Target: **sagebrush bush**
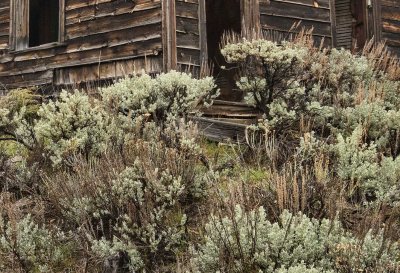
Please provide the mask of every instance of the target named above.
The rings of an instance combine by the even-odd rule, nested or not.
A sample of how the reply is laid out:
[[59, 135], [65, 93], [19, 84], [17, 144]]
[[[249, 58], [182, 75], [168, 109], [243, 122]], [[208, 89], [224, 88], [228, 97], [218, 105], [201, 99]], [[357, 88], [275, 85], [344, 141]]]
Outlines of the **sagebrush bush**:
[[363, 54], [353, 55], [348, 51], [312, 47], [310, 37], [278, 44], [261, 39], [252, 40], [236, 39], [228, 43], [223, 50], [229, 62], [236, 62], [240, 70], [237, 85], [263, 114], [256, 124], [245, 129], [246, 144], [215, 144], [202, 139], [195, 123], [191, 122], [190, 115], [198, 114], [198, 109], [211, 103], [218, 93], [212, 78], [196, 79], [189, 74], [174, 71], [154, 76], [145, 75], [128, 77], [100, 90], [98, 94], [90, 95], [86, 92], [63, 92], [49, 101], [28, 90], [17, 90], [0, 99], [0, 272], [13, 272], [275, 272], [287, 273], [308, 272], [398, 272], [399, 268], [400, 147], [399, 116], [400, 111], [398, 63], [388, 55], [379, 55], [383, 47], [364, 49]]
[[[397, 160], [400, 151], [398, 126], [400, 82], [391, 74], [376, 68], [376, 58], [373, 54], [355, 55], [343, 49], [316, 49], [305, 41], [284, 42], [280, 45], [263, 39], [250, 40], [234, 38], [221, 50], [227, 61], [237, 63], [241, 68], [242, 77], [237, 84], [240, 89], [247, 94], [248, 101], [256, 106], [265, 115], [259, 126], [265, 130], [267, 135], [273, 135], [289, 149], [288, 154], [296, 154], [299, 147], [304, 133], [312, 134], [316, 140], [323, 144], [317, 149], [330, 150], [328, 143], [337, 141], [332, 150], [331, 161], [342, 181], [339, 181], [349, 197], [364, 201], [376, 201], [397, 204]], [[303, 159], [299, 159], [303, 164], [308, 161], [305, 153]], [[356, 140], [343, 142], [343, 138], [352, 138]], [[359, 136], [355, 138], [354, 131], [359, 131]], [[383, 171], [390, 173], [386, 176]]]
[[35, 137], [32, 128], [34, 121], [37, 117], [37, 112], [40, 105], [40, 96], [34, 94], [33, 91], [26, 89], [19, 89], [12, 91], [5, 96], [0, 98], [0, 140], [14, 141], [24, 146], [25, 148], [32, 149], [35, 142]]
[[74, 240], [67, 240], [68, 236], [62, 230], [55, 226], [46, 225], [39, 220], [34, 218], [31, 214], [23, 211], [31, 201], [26, 199], [16, 200], [9, 194], [5, 193], [0, 193], [0, 270], [3, 272], [49, 272], [61, 271], [68, 268], [70, 255], [75, 243]]
[[[189, 131], [190, 124], [185, 124], [183, 128], [175, 127], [172, 131], [158, 129], [150, 124], [144, 130], [143, 136], [149, 135], [150, 139], [134, 138], [126, 141], [123, 155], [116, 152], [90, 163], [80, 162], [79, 157], [73, 167], [78, 173], [61, 172], [49, 178], [45, 188], [54, 204], [72, 225], [82, 225], [80, 237], [89, 245], [93, 258], [105, 260], [122, 252], [128, 258], [124, 265], [134, 271], [141, 270], [153, 270], [164, 262], [174, 261], [176, 253], [187, 245], [186, 236], [188, 217], [186, 211], [201, 200], [207, 195], [209, 181], [213, 175], [200, 161], [200, 149], [194, 141], [196, 130]], [[168, 135], [168, 144], [163, 140]]]
[[147, 114], [151, 115], [154, 121], [160, 125], [169, 120], [175, 120], [186, 116], [190, 110], [193, 110], [197, 103], [211, 103], [213, 98], [217, 96], [218, 92], [212, 78], [208, 77], [200, 80], [193, 78], [190, 74], [174, 71], [167, 73], [163, 73], [152, 78], [146, 74], [123, 79], [111, 86], [101, 90], [102, 97], [104, 102], [115, 111], [131, 118], [135, 118], [142, 115]]
[[338, 221], [322, 220], [311, 219], [300, 213], [296, 215], [291, 214], [286, 211], [281, 215], [278, 223], [270, 223], [267, 219], [264, 209], [261, 207], [257, 210], [245, 212], [240, 206], [236, 206], [235, 212], [229, 218], [216, 215], [212, 215], [205, 228], [205, 235], [204, 242], [194, 251], [192, 262], [195, 272], [298, 272], [301, 268], [309, 272], [394, 272], [400, 268], [400, 251], [396, 243], [387, 242], [382, 232], [374, 236], [370, 233], [362, 240], [358, 240], [343, 229]]
[[400, 167], [399, 163], [400, 157], [392, 158], [391, 156], [387, 157], [380, 155], [377, 150], [377, 146], [373, 143], [368, 145], [362, 141], [363, 136], [362, 127], [357, 127], [354, 131], [352, 135], [345, 139], [340, 134], [337, 143], [334, 148], [337, 154], [338, 158], [337, 172], [340, 178], [347, 183], [346, 192], [349, 196], [355, 195], [355, 191], [362, 191], [357, 194], [364, 202], [378, 199], [379, 201], [389, 203], [393, 205], [398, 205], [400, 200], [400, 188], [398, 182], [400, 178]]
[[89, 157], [98, 155], [106, 151], [107, 143], [112, 136], [113, 132], [110, 128], [111, 122], [108, 115], [99, 102], [93, 101], [86, 95], [77, 91], [70, 93], [62, 91], [58, 100], [49, 102], [41, 107], [38, 112], [39, 118], [35, 125], [34, 129], [36, 137], [41, 144], [48, 153], [54, 165], [60, 164], [74, 154], [81, 153]]

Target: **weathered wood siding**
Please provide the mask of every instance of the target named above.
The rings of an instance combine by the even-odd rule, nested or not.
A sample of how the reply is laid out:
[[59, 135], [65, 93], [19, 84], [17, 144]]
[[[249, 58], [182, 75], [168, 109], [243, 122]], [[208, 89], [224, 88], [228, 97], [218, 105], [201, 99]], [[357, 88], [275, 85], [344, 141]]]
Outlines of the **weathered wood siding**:
[[[143, 69], [150, 72], [161, 71], [162, 67], [162, 12], [160, 0], [138, 0], [134, 1], [122, 0], [65, 0], [65, 35], [63, 43], [56, 46], [34, 48], [13, 52], [7, 52], [0, 60], [0, 83], [13, 87], [54, 83], [60, 85], [115, 78]], [[2, 28], [0, 33], [4, 33]]]
[[325, 40], [325, 45], [332, 45], [330, 2], [329, 0], [260, 0], [261, 28], [265, 31], [272, 31], [274, 35], [275, 40], [287, 39], [291, 35], [289, 31], [293, 25], [301, 21], [300, 27], [304, 27], [307, 29], [313, 28], [316, 42], [320, 42], [323, 37]]
[[353, 29], [353, 19], [351, 11], [351, 0], [336, 0], [335, 3], [336, 27], [336, 47], [340, 48], [344, 48], [350, 50], [352, 49]]
[[400, 0], [381, 0], [381, 6], [382, 36], [381, 36], [383, 40], [386, 40], [387, 45], [391, 51], [395, 53], [400, 57]]
[[4, 0], [0, 1], [0, 51], [5, 49], [8, 47], [9, 39], [10, 16], [10, 0]]
[[176, 0], [176, 22], [177, 44], [177, 59], [178, 69], [185, 71], [189, 71], [195, 74], [198, 74], [201, 63], [200, 58], [200, 33], [199, 4], [199, 0]]

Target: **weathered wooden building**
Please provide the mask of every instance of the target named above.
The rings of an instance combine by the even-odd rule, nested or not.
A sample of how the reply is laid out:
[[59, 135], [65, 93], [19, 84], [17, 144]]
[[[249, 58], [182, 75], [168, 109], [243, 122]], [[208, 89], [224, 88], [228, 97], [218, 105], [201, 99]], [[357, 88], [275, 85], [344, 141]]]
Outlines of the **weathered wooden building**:
[[244, 29], [258, 28], [266, 31], [273, 30], [284, 38], [294, 23], [301, 21], [302, 26], [314, 28], [314, 36], [317, 41], [324, 38], [326, 45], [355, 49], [373, 37], [377, 41], [386, 40], [389, 47], [400, 56], [400, 0], [191, 0], [0, 0], [0, 83], [5, 88], [39, 85], [67, 85], [93, 81], [112, 79], [144, 69], [148, 72], [155, 73], [172, 69], [189, 69], [197, 73], [208, 60], [218, 63], [218, 46], [222, 33], [228, 30], [239, 32]]

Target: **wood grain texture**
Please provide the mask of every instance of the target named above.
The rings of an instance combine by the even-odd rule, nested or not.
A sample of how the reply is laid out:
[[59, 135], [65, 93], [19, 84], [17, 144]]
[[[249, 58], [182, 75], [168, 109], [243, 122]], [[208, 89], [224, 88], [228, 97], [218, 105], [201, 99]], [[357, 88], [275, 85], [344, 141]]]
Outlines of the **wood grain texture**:
[[[330, 0], [260, 0], [261, 27], [264, 32], [272, 33], [271, 35], [276, 36], [275, 40], [281, 40], [289, 38], [291, 33], [296, 33], [303, 27], [307, 29], [314, 28], [314, 35], [318, 41], [325, 37], [325, 43], [330, 43], [326, 45], [332, 45], [332, 34]], [[299, 24], [299, 28], [292, 30], [291, 29], [294, 24]]]
[[390, 51], [397, 55], [400, 59], [400, 0], [380, 0], [381, 26], [381, 39], [386, 42]]
[[201, 16], [205, 16], [200, 14], [200, 7], [199, 0], [193, 0], [189, 1], [181, 0], [176, 0], [176, 14], [177, 54], [177, 64], [179, 70], [186, 71], [198, 76], [199, 68], [202, 63], [201, 58], [201, 53], [200, 28]]
[[[11, 87], [39, 85], [44, 84], [68, 84], [114, 78], [138, 72], [143, 68], [151, 72], [155, 70], [162, 71], [163, 48], [161, 0], [138, 0], [134, 1], [120, 0], [65, 0], [65, 5], [60, 8], [65, 10], [61, 24], [65, 28], [65, 32], [60, 35], [59, 43], [26, 49], [26, 45], [16, 43], [16, 51], [5, 50], [0, 58], [0, 83]], [[16, 28], [22, 28], [28, 25], [18, 16], [22, 11], [17, 9], [11, 24], [9, 16], [5, 14], [10, 11], [11, 4], [10, 0], [2, 0], [0, 4], [0, 49], [8, 44], [7, 40], [14, 40], [9, 37], [10, 30], [6, 25]], [[17, 41], [24, 41], [21, 37], [17, 37]], [[16, 4], [20, 0], [11, 0]], [[22, 30], [16, 33], [24, 33]]]

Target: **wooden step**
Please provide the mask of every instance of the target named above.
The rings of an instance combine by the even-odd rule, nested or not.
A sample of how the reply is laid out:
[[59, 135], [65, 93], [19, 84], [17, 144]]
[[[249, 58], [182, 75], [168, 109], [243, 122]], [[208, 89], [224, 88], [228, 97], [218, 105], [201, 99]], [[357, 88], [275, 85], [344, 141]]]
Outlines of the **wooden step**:
[[252, 105], [240, 102], [225, 101], [219, 100], [215, 100], [212, 106], [208, 107], [203, 107], [199, 109], [203, 116], [199, 117], [194, 115], [190, 119], [196, 123], [197, 123], [201, 134], [213, 141], [221, 142], [246, 143], [246, 128], [251, 125], [256, 124], [262, 115], [260, 111]]
[[227, 101], [215, 100], [212, 106], [208, 107], [202, 107], [199, 111], [203, 113], [204, 118], [205, 117], [226, 118], [231, 119], [257, 119], [262, 115], [255, 106], [244, 103]]

